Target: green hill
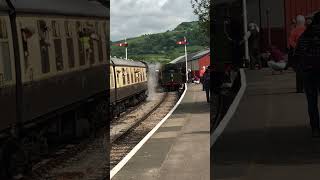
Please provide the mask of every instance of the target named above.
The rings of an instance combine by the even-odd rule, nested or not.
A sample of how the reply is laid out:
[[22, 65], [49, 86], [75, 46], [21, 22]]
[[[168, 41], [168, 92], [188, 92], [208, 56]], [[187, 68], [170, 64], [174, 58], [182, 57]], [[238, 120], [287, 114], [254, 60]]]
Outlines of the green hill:
[[[177, 26], [174, 30], [161, 33], [153, 34], [148, 34], [133, 38], [127, 39], [129, 45], [128, 50], [128, 58], [135, 60], [140, 60], [165, 63], [170, 61], [184, 54], [184, 46], [175, 44], [177, 41], [182, 40], [185, 34], [190, 44], [187, 47], [188, 53], [196, 52], [202, 50], [206, 47], [209, 47], [209, 39], [201, 29], [197, 21], [193, 22], [184, 22]], [[113, 46], [111, 48], [111, 56], [125, 57], [125, 51], [124, 47]], [[121, 42], [125, 42], [123, 41], [111, 42], [111, 44], [115, 44]]]

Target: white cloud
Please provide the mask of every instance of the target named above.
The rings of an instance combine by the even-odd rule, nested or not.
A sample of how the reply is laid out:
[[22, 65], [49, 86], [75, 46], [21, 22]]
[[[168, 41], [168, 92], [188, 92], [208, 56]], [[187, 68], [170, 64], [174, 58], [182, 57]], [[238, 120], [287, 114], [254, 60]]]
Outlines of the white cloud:
[[125, 37], [133, 37], [149, 33], [154, 33], [163, 32], [167, 30], [172, 29], [182, 22], [185, 22], [197, 20], [197, 16], [193, 15], [193, 10], [191, 6], [190, 0], [111, 0], [111, 9], [110, 7], [111, 15], [110, 29], [111, 37], [113, 41], [122, 39]]

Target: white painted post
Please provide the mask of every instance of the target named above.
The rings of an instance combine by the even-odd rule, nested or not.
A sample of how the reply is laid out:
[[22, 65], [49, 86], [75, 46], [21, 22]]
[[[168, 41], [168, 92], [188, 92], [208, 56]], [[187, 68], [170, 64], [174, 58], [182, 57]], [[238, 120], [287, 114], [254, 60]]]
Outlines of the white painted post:
[[[248, 30], [248, 26], [247, 13], [247, 5], [246, 0], [241, 1], [243, 2], [243, 25], [244, 33], [246, 34]], [[245, 39], [245, 59], [249, 61], [250, 64], [249, 50], [248, 43], [248, 39]]]
[[186, 72], [186, 82], [188, 82], [188, 72], [187, 59], [187, 50], [186, 37], [184, 37], [185, 43], [185, 58]]
[[[127, 45], [125, 49], [126, 57], [126, 61], [128, 59], [127, 50]], [[125, 39], [125, 44], [127, 44], [126, 37]]]

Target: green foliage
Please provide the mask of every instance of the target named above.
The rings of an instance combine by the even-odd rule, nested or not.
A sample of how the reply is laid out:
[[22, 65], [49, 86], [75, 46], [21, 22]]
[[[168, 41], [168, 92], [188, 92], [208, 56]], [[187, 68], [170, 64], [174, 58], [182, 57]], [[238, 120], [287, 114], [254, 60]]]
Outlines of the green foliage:
[[[178, 45], [176, 43], [177, 41], [182, 40], [185, 35], [190, 43], [187, 48], [189, 53], [200, 51], [209, 46], [208, 42], [209, 36], [205, 35], [197, 21], [194, 22], [184, 22], [177, 26], [174, 30], [156, 34], [143, 35], [139, 37], [127, 39], [129, 45], [128, 50], [128, 58], [135, 60], [141, 60], [155, 62], [160, 62], [165, 63], [170, 61], [184, 54], [184, 46]], [[119, 57], [125, 57], [125, 51], [124, 47], [111, 46], [111, 55]], [[125, 41], [123, 40], [115, 42], [111, 42], [111, 44], [114, 44]]]
[[209, 36], [210, 34], [210, 6], [211, 0], [191, 0], [192, 7], [194, 10], [194, 14], [196, 14], [199, 18], [199, 23], [202, 30], [205, 33]]

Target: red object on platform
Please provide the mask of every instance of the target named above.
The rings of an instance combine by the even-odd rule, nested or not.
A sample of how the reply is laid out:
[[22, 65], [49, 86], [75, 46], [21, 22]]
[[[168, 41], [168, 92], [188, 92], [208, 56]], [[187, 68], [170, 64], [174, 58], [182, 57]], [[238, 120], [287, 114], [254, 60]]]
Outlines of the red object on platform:
[[115, 44], [117, 46], [124, 47], [128, 47], [128, 43], [127, 42], [123, 43]]

